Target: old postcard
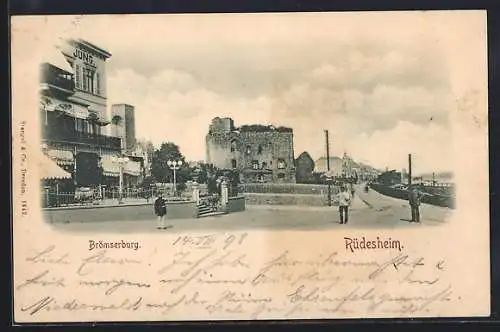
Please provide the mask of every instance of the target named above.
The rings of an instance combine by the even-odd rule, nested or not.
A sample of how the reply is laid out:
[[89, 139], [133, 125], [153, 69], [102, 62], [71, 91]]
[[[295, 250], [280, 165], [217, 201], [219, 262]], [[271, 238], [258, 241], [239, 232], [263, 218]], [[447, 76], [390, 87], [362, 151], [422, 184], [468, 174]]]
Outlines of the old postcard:
[[13, 272], [15, 323], [55, 322], [250, 320], [489, 316], [490, 296], [486, 13], [482, 11], [422, 12], [284, 13], [172, 15], [25, 16], [12, 17]]

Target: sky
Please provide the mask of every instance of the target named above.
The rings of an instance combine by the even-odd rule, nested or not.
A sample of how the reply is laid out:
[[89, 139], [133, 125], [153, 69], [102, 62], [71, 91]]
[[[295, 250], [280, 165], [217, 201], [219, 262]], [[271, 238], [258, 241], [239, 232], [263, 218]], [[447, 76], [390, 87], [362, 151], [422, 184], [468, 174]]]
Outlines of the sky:
[[400, 169], [406, 167], [408, 153], [412, 153], [415, 171], [452, 171], [453, 122], [449, 118], [456, 108], [458, 70], [469, 70], [455, 55], [468, 46], [457, 39], [468, 38], [467, 31], [457, 36], [454, 32], [458, 24], [453, 15], [401, 12], [397, 13], [356, 13], [161, 15], [141, 16], [137, 15], [54, 17], [45, 20], [47, 35], [56, 31], [58, 36], [81, 37], [109, 51], [112, 55], [107, 64], [108, 105], [115, 103], [128, 103], [136, 107], [136, 134], [138, 138], [150, 140], [157, 146], [163, 141], [171, 141], [179, 145], [182, 153], [189, 159], [202, 160], [205, 156], [205, 139], [211, 119], [217, 116], [233, 118], [237, 126], [245, 124], [269, 124], [293, 127], [295, 157], [305, 150], [315, 159], [325, 155], [325, 129], [330, 132], [330, 154], [340, 156], [346, 152], [356, 160], [381, 168]]

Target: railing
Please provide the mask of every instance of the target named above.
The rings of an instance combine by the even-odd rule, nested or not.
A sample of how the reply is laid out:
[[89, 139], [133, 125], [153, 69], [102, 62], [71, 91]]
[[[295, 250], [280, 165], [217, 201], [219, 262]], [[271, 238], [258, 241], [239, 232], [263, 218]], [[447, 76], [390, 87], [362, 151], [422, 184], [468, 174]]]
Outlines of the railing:
[[[438, 206], [451, 208], [455, 208], [455, 201], [453, 192], [440, 193], [432, 192], [425, 188], [423, 188], [424, 195], [421, 199], [422, 203]], [[376, 183], [372, 183], [370, 186], [372, 189], [383, 195], [404, 200], [408, 200], [408, 191], [405, 189], [400, 189], [381, 184]]]
[[93, 134], [75, 131], [61, 130], [45, 130], [43, 134], [43, 138], [45, 139], [61, 141], [73, 143], [80, 143], [100, 146], [102, 147], [116, 149], [121, 149], [121, 138], [97, 134]]
[[[42, 208], [55, 207], [75, 206], [84, 205], [118, 205], [120, 201], [120, 192], [118, 188], [105, 188], [100, 191], [96, 188], [85, 191], [67, 192], [57, 192], [55, 188], [50, 188], [41, 191]], [[170, 191], [153, 188], [149, 189], [129, 189], [125, 188], [121, 193], [121, 204], [142, 203], [152, 203], [160, 192], [167, 201], [188, 201], [192, 199], [192, 192], [184, 191], [176, 196]]]
[[75, 84], [70, 74], [62, 74], [62, 72], [58, 70], [54, 67], [50, 65], [43, 65], [42, 68], [42, 72], [41, 83], [44, 83], [50, 85], [69, 91], [70, 93], [74, 92]]
[[[47, 187], [41, 191], [42, 208], [87, 205], [118, 205], [120, 201], [120, 192], [118, 187], [102, 187], [100, 191], [98, 188], [92, 188], [84, 191], [66, 192], [58, 192], [55, 187]], [[193, 199], [193, 189], [189, 188], [179, 191], [175, 195], [171, 187], [158, 188], [154, 187], [147, 189], [123, 188], [121, 196], [121, 204], [138, 203], [152, 203], [160, 193], [168, 201], [189, 201]], [[220, 193], [208, 194], [206, 188], [199, 188], [199, 197], [201, 203], [211, 206], [220, 206]], [[229, 195], [229, 198], [239, 197], [236, 195]]]

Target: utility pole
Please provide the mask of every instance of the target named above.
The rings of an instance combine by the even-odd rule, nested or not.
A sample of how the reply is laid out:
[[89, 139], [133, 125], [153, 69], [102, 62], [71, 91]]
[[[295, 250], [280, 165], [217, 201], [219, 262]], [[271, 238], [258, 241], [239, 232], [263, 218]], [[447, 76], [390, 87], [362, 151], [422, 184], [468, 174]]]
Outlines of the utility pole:
[[[329, 134], [328, 130], [325, 130], [326, 148], [327, 168], [327, 174], [329, 174], [330, 168], [330, 162], [329, 143]], [[328, 190], [328, 206], [331, 206], [332, 202], [331, 201], [331, 180], [328, 176], [327, 178]]]
[[411, 190], [412, 182], [412, 158], [410, 153], [408, 156], [408, 165], [409, 169], [408, 174], [408, 189]]

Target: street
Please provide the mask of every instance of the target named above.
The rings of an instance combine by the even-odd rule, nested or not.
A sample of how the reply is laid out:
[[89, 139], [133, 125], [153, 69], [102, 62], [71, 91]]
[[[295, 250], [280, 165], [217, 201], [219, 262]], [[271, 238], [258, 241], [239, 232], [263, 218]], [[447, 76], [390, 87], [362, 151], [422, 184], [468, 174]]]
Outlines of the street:
[[[366, 193], [358, 186], [350, 210], [349, 223], [345, 225], [339, 224], [338, 207], [287, 206], [273, 205], [247, 205], [246, 211], [224, 215], [207, 217], [196, 219], [177, 219], [170, 222], [173, 227], [164, 232], [177, 232], [210, 230], [219, 231], [255, 229], [292, 230], [315, 230], [337, 228], [390, 228], [436, 226], [446, 223], [451, 209], [423, 204], [421, 208], [421, 224], [408, 222], [410, 211], [407, 201], [400, 200], [382, 195], [372, 190]], [[159, 232], [155, 227], [156, 221], [153, 215], [150, 221], [118, 221], [54, 224], [53, 226], [62, 231], [93, 232], [97, 230], [101, 233], [128, 233]]]

